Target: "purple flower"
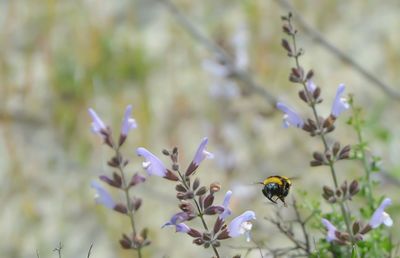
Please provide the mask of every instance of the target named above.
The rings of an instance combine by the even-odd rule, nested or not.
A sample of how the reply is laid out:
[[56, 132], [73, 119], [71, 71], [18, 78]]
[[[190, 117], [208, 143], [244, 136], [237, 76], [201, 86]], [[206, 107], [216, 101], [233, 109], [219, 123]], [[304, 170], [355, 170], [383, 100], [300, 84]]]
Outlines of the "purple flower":
[[250, 242], [250, 232], [252, 228], [252, 224], [250, 220], [256, 219], [254, 211], [245, 211], [245, 212], [231, 221], [228, 226], [228, 235], [231, 237], [237, 237], [243, 234], [247, 235], [246, 236], [246, 241]]
[[231, 215], [231, 210], [229, 209], [229, 205], [232, 194], [232, 191], [228, 190], [224, 198], [223, 205], [224, 211], [219, 216], [219, 218], [223, 220], [230, 215]]
[[111, 196], [107, 191], [107, 190], [100, 185], [100, 184], [95, 181], [92, 181], [91, 186], [93, 188], [96, 190], [95, 200], [97, 204], [100, 204], [110, 209], [114, 209], [116, 205]]
[[92, 108], [89, 108], [88, 110], [89, 114], [93, 120], [91, 125], [91, 129], [93, 133], [98, 134], [103, 136], [102, 133], [103, 131], [104, 133], [107, 129], [104, 123], [97, 114]]
[[304, 126], [304, 122], [302, 118], [294, 111], [284, 104], [280, 102], [278, 102], [276, 106], [279, 110], [283, 111], [285, 114], [283, 118], [283, 126], [284, 128], [288, 128], [290, 126], [301, 128]]
[[205, 150], [206, 146], [208, 142], [208, 138], [204, 137], [198, 148], [194, 157], [193, 161], [192, 161], [195, 166], [199, 166], [200, 163], [206, 158], [210, 159], [214, 158], [214, 155], [211, 153]]
[[175, 214], [171, 217], [170, 221], [166, 222], [162, 227], [163, 228], [166, 226], [175, 226], [176, 232], [188, 233], [190, 230], [190, 228], [185, 224], [183, 222], [188, 220], [189, 218], [190, 220], [190, 216], [188, 213], [184, 212], [180, 212], [176, 214]]
[[331, 242], [337, 239], [335, 232], [337, 231], [336, 227], [334, 225], [333, 226], [329, 220], [322, 218], [321, 220], [324, 225], [325, 226], [327, 230], [327, 234], [326, 239], [328, 242]]
[[145, 160], [142, 164], [143, 168], [146, 169], [147, 173], [150, 175], [154, 175], [162, 177], [166, 176], [167, 170], [163, 164], [160, 159], [159, 159], [153, 154], [146, 149], [142, 147], [138, 147], [136, 151], [138, 156], [142, 156]]
[[343, 112], [348, 109], [349, 109], [349, 104], [348, 104], [346, 99], [342, 97], [343, 94], [345, 89], [345, 85], [344, 84], [340, 84], [338, 87], [334, 101], [332, 107], [331, 114], [336, 118]]
[[129, 131], [133, 129], [137, 128], [137, 124], [135, 120], [136, 119], [131, 118], [132, 105], [128, 105], [125, 110], [125, 112], [122, 124], [121, 131], [121, 135], [122, 135], [126, 137]]
[[310, 79], [311, 80], [307, 80], [306, 85], [307, 91], [311, 93], [312, 94], [313, 94], [317, 87], [314, 82]]
[[380, 206], [376, 209], [370, 220], [369, 224], [372, 228], [376, 228], [380, 226], [382, 223], [389, 227], [390, 227], [393, 225], [393, 221], [389, 215], [384, 211], [386, 207], [392, 204], [392, 202], [390, 198], [385, 198], [382, 202]]

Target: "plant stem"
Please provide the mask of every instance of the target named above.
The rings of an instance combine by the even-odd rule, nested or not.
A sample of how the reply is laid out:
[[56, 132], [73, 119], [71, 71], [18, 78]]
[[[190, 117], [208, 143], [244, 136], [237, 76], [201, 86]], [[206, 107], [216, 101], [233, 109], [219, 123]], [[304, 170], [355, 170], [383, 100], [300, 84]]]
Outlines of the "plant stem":
[[[122, 157], [119, 151], [119, 147], [118, 147], [114, 149], [115, 151], [116, 156], [119, 160], [118, 164], [118, 169], [120, 173], [122, 180], [122, 188], [125, 194], [127, 208], [128, 216], [130, 218], [131, 228], [132, 226], [133, 237], [136, 238], [137, 232], [134, 220], [134, 215], [132, 211], [132, 205], [129, 192], [129, 188], [126, 180], [123, 168], [122, 163], [123, 162]], [[142, 257], [141, 250], [141, 246], [139, 246], [135, 248], [137, 251], [138, 257], [140, 258]]]
[[366, 151], [364, 143], [364, 140], [362, 136], [361, 124], [362, 122], [360, 118], [360, 111], [356, 109], [356, 108], [353, 101], [349, 101], [353, 112], [353, 127], [356, 132], [360, 151], [361, 153], [361, 161], [363, 165], [365, 171], [366, 181], [367, 195], [368, 201], [371, 211], [375, 210], [374, 209], [374, 200], [372, 194], [371, 180], [370, 179], [371, 169], [366, 156]]
[[[198, 216], [199, 216], [206, 231], [209, 231], [208, 227], [204, 219], [204, 216], [200, 208], [200, 206], [196, 199], [194, 197], [193, 200], [196, 206], [198, 212]], [[180, 171], [178, 169], [177, 171], [178, 173], [181, 180], [181, 181], [186, 189], [189, 190], [190, 187], [188, 186], [184, 177]], [[211, 246], [217, 258], [221, 257], [220, 256], [218, 252], [218, 251], [215, 246], [211, 244]]]

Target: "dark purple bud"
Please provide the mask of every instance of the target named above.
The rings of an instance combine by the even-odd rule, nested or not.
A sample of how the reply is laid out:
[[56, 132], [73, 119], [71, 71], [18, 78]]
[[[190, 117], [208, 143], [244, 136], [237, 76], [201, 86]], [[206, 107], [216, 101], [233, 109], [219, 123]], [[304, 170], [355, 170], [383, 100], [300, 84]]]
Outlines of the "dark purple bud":
[[207, 187], [206, 186], [202, 186], [196, 193], [197, 197], [198, 196], [204, 195], [207, 191]]
[[359, 221], [355, 221], [353, 224], [352, 229], [354, 235], [355, 235], [359, 232], [360, 228], [360, 223]]
[[184, 200], [191, 199], [195, 198], [194, 197], [194, 193], [191, 191], [187, 191], [189, 192], [186, 192], [184, 196]]
[[167, 170], [167, 171], [164, 177], [166, 179], [172, 181], [178, 181], [179, 179], [173, 172], [168, 169]]
[[176, 198], [180, 200], [184, 200], [185, 198], [185, 193], [179, 192], [176, 194]]
[[307, 73], [306, 78], [306, 80], [308, 80], [312, 79], [314, 75], [314, 71], [313, 70], [309, 70]]
[[162, 150], [162, 154], [164, 154], [166, 156], [170, 156], [171, 155], [169, 151], [165, 149]]
[[185, 173], [186, 176], [189, 176], [195, 172], [198, 167], [199, 166], [192, 161], [187, 169]]
[[372, 227], [368, 224], [366, 224], [361, 230], [359, 233], [364, 235], [365, 234], [369, 232], [371, 229], [372, 231]]
[[335, 142], [333, 146], [332, 147], [332, 152], [335, 157], [336, 157], [338, 152], [339, 152], [340, 148], [340, 144], [339, 142]]
[[321, 103], [322, 101], [322, 99], [319, 99], [321, 93], [321, 89], [318, 87], [314, 90], [313, 95], [314, 99], [319, 101], [317, 101], [317, 103]]
[[192, 188], [194, 192], [197, 188], [198, 188], [200, 184], [200, 180], [197, 178], [196, 178], [193, 183]]
[[122, 187], [121, 186], [121, 182], [117, 183], [119, 182], [115, 182], [115, 180], [108, 177], [104, 175], [100, 176], [99, 175], [99, 179], [104, 182], [111, 186], [118, 188]]
[[172, 170], [175, 171], [179, 171], [179, 164], [175, 163], [173, 163], [172, 166]]
[[185, 212], [189, 212], [191, 213], [193, 212], [193, 208], [192, 204], [188, 203], [190, 202], [183, 201], [182, 202], [179, 206], [180, 209]]
[[218, 233], [224, 224], [224, 220], [223, 220], [218, 216], [213, 228], [213, 230], [214, 234]]
[[335, 193], [338, 198], [341, 196], [342, 192], [341, 193], [340, 189], [336, 189], [336, 192]]
[[237, 254], [238, 255], [235, 255], [231, 258], [241, 258], [241, 255]]
[[148, 230], [149, 229], [145, 228], [140, 232], [140, 236], [144, 239], [147, 239], [148, 234]]
[[349, 188], [349, 192], [351, 196], [352, 196], [356, 195], [359, 191], [360, 190], [358, 181], [357, 180], [353, 180], [350, 185]]
[[184, 193], [188, 191], [187, 190], [182, 184], [177, 184], [175, 188], [176, 191]]
[[116, 157], [115, 156], [111, 158], [107, 163], [110, 167], [119, 167], [120, 163], [120, 160]]
[[211, 215], [220, 214], [224, 211], [224, 207], [220, 206], [211, 206], [207, 208], [206, 208], [203, 213], [207, 215]]
[[286, 52], [290, 53], [288, 54], [292, 53], [292, 49], [291, 49], [290, 45], [286, 39], [282, 39], [282, 40], [281, 44], [284, 49], [288, 51]]
[[311, 119], [307, 119], [307, 121], [310, 127], [314, 130], [318, 129], [317, 125], [315, 121]]
[[203, 210], [204, 205], [204, 201], [205, 197], [206, 196], [203, 195], [199, 196], [198, 201], [199, 199], [198, 203], [199, 201], [200, 210]]
[[220, 240], [222, 240], [230, 238], [229, 233], [227, 229], [225, 229], [218, 235], [217, 239]]
[[320, 152], [314, 152], [313, 154], [313, 158], [318, 161], [323, 162], [324, 162], [324, 155]]
[[343, 197], [344, 196], [347, 194], [348, 186], [347, 181], [345, 180], [340, 187], [343, 193]]
[[330, 197], [334, 195], [334, 193], [333, 189], [327, 186], [323, 186], [323, 191], [326, 195]]
[[198, 238], [202, 236], [202, 234], [198, 231], [196, 229], [190, 228], [190, 231], [186, 233], [189, 235], [194, 238]]
[[306, 103], [308, 103], [308, 100], [306, 94], [304, 90], [300, 90], [302, 91], [299, 91], [298, 96], [299, 94], [300, 99], [304, 101]]
[[132, 246], [132, 241], [124, 234], [123, 233], [122, 239], [119, 240], [119, 242], [122, 248], [125, 249], [130, 249]]
[[133, 197], [131, 206], [133, 210], [131, 211], [136, 211], [141, 207], [142, 203], [142, 199], [140, 198], [134, 198]]
[[209, 196], [208, 194], [204, 200], [204, 208], [206, 209], [212, 205], [214, 200], [214, 198], [213, 194], [209, 194]]
[[145, 182], [146, 178], [137, 173], [135, 173], [132, 177], [130, 182], [129, 185], [131, 187], [132, 187], [138, 184]]
[[329, 117], [324, 120], [323, 124], [323, 128], [331, 128], [333, 126], [336, 119], [334, 116], [330, 115]]
[[194, 239], [193, 242], [195, 244], [200, 246], [204, 244], [204, 240], [201, 238], [196, 238], [198, 239]]
[[123, 214], [127, 214], [127, 209], [125, 205], [121, 203], [119, 203], [115, 205], [114, 210], [118, 212]]
[[339, 159], [348, 159], [350, 155], [351, 147], [350, 145], [346, 145], [340, 152], [339, 155]]

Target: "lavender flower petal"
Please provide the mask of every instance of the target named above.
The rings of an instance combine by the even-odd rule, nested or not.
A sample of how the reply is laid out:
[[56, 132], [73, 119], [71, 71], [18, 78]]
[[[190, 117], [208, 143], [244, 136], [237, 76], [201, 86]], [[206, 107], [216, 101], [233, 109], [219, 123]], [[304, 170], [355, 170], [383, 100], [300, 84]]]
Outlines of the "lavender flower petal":
[[283, 126], [284, 128], [288, 128], [290, 126], [301, 128], [304, 126], [304, 122], [302, 118], [294, 111], [284, 104], [280, 102], [278, 102], [276, 106], [277, 108], [285, 113], [283, 120]]
[[137, 128], [137, 124], [135, 120], [136, 119], [131, 118], [132, 105], [128, 105], [125, 110], [125, 112], [122, 124], [121, 131], [121, 135], [126, 136], [127, 136], [128, 132], [133, 129], [136, 128]]
[[100, 204], [110, 209], [114, 209], [114, 208], [116, 205], [111, 196], [107, 191], [107, 190], [100, 185], [100, 184], [95, 181], [92, 181], [91, 186], [91, 187], [95, 189], [97, 193], [95, 197], [96, 203], [99, 204]]
[[388, 206], [392, 204], [392, 200], [389, 198], [385, 198], [381, 204], [375, 211], [370, 220], [369, 224], [372, 228], [376, 228], [380, 226], [381, 224], [385, 224], [386, 226], [390, 227], [393, 225], [393, 221], [389, 215], [384, 211], [386, 208]]
[[211, 153], [205, 150], [206, 146], [208, 142], [208, 138], [204, 137], [197, 150], [193, 160], [192, 162], [197, 166], [206, 158], [210, 159], [214, 158], [214, 155]]
[[154, 175], [158, 176], [163, 177], [166, 175], [167, 171], [166, 167], [163, 164], [160, 159], [159, 159], [153, 154], [146, 149], [142, 147], [138, 147], [136, 151], [138, 156], [142, 156], [145, 160], [142, 164], [144, 169], [146, 169], [147, 173], [150, 175]]
[[89, 114], [91, 117], [93, 121], [91, 125], [91, 129], [93, 133], [100, 134], [101, 134], [101, 131], [106, 131], [106, 127], [104, 123], [97, 114], [92, 108], [89, 108], [88, 110]]
[[313, 94], [317, 87], [313, 81], [311, 80], [307, 80], [306, 85], [307, 91], [311, 93], [312, 94]]
[[332, 107], [331, 114], [335, 117], [337, 118], [339, 115], [350, 107], [346, 99], [342, 97], [343, 94], [345, 90], [345, 86], [344, 84], [340, 84], [338, 87], [334, 101]]
[[331, 224], [332, 223], [328, 220], [323, 218], [321, 220], [324, 225], [325, 226], [327, 230], [327, 234], [326, 239], [329, 243], [330, 242], [336, 239], [336, 237], [335, 233], [337, 230], [335, 226]]
[[256, 219], [254, 211], [245, 211], [245, 212], [231, 221], [228, 226], [228, 235], [231, 237], [237, 237], [243, 234], [246, 234], [246, 238], [249, 242], [249, 233], [252, 227], [250, 220]]
[[230, 214], [231, 216], [231, 210], [229, 209], [229, 205], [232, 194], [232, 191], [228, 190], [224, 198], [223, 204], [224, 210], [219, 216], [220, 219], [225, 220]]

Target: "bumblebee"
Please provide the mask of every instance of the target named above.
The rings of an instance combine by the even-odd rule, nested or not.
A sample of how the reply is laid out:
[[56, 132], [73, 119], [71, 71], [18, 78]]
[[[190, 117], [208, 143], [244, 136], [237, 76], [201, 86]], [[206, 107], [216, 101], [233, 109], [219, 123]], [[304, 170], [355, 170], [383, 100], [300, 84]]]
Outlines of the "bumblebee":
[[[267, 199], [276, 204], [277, 204], [276, 200], [280, 199], [284, 204], [286, 207], [285, 198], [288, 194], [291, 186], [291, 181], [288, 177], [275, 175], [276, 176], [271, 176], [267, 178], [262, 182], [259, 183], [263, 185], [264, 185], [262, 192]], [[276, 198], [274, 200], [274, 197], [278, 197]]]

